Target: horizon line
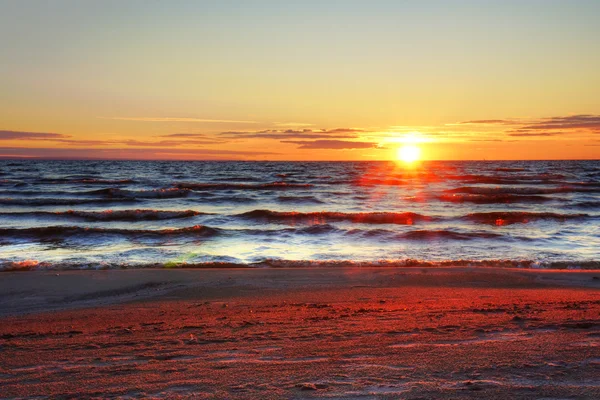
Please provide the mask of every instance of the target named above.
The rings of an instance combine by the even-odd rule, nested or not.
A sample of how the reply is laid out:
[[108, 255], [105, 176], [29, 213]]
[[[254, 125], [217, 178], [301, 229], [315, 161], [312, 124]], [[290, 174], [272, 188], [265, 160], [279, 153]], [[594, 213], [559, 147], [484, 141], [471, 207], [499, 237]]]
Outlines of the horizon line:
[[[160, 161], [183, 162], [394, 162], [403, 163], [402, 161], [393, 159], [365, 160], [366, 159], [352, 160], [316, 160], [312, 159], [304, 160], [271, 160], [267, 159], [263, 160], [231, 159], [176, 159], [160, 158], [146, 159], [124, 158], [83, 158], [75, 157], [71, 158], [65, 157], [47, 157], [25, 156], [7, 156], [9, 157], [0, 156], [0, 161], [19, 161], [28, 160], [51, 161], [131, 161], [149, 162]], [[439, 159], [421, 160], [415, 163], [434, 162], [470, 162], [475, 161], [479, 162], [518, 161], [600, 161], [600, 158], [576, 158], [568, 159], [563, 159]]]

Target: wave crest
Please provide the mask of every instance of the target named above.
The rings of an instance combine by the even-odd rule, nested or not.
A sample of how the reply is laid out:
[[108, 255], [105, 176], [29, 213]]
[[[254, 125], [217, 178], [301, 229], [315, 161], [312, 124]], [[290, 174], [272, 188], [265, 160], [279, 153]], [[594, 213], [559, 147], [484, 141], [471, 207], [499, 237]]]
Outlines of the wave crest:
[[503, 204], [530, 202], [543, 202], [556, 201], [553, 198], [540, 195], [528, 195], [506, 194], [455, 194], [446, 194], [438, 197], [439, 200], [444, 202], [463, 203], [488, 204], [505, 203]]
[[483, 239], [498, 238], [503, 236], [502, 234], [487, 232], [470, 232], [466, 233], [447, 230], [415, 230], [397, 235], [397, 238], [412, 240], [438, 240], [442, 239], [453, 240], [464, 240]]
[[117, 188], [107, 188], [88, 192], [88, 194], [100, 195], [112, 198], [154, 199], [167, 198], [180, 198], [188, 196], [190, 191], [189, 189], [184, 189], [170, 188], [164, 189], [142, 190], [136, 191]]
[[538, 195], [549, 194], [572, 193], [600, 193], [600, 188], [592, 187], [584, 187], [564, 186], [553, 188], [527, 187], [483, 187], [467, 186], [465, 187], [460, 187], [453, 189], [446, 190], [445, 193], [460, 193], [486, 195], [500, 195], [504, 194], [509, 195]]
[[312, 184], [286, 183], [288, 182], [279, 181], [281, 182], [276, 182], [257, 184], [231, 183], [177, 183], [173, 186], [180, 189], [187, 189], [197, 191], [226, 190], [234, 189], [237, 190], [271, 190], [302, 189], [309, 188], [313, 186]]
[[282, 212], [267, 210], [256, 210], [239, 214], [236, 217], [262, 222], [281, 223], [281, 222], [290, 223], [325, 224], [329, 222], [347, 222], [369, 224], [391, 224], [412, 225], [417, 222], [430, 221], [434, 220], [434, 217], [419, 214], [411, 212], [396, 213], [392, 212], [342, 213], [344, 212], [328, 212], [324, 211], [320, 212]]
[[219, 229], [201, 225], [190, 226], [192, 227], [178, 228], [169, 228], [157, 230], [143, 229], [131, 229], [109, 228], [90, 227], [68, 226], [56, 226], [25, 228], [6, 228], [0, 229], [0, 236], [15, 237], [33, 237], [46, 238], [65, 237], [79, 235], [113, 234], [127, 237], [154, 236], [160, 237], [174, 235], [191, 235], [206, 237], [218, 236], [221, 233]]
[[541, 212], [540, 213], [530, 212], [516, 212], [490, 212], [472, 213], [467, 215], [463, 218], [474, 222], [500, 226], [518, 223], [526, 223], [538, 220], [553, 220], [563, 222], [569, 220], [585, 218], [590, 216], [587, 214], [565, 214]]
[[466, 259], [433, 261], [414, 259], [400, 259], [363, 261], [345, 260], [293, 260], [267, 259], [252, 263], [248, 263], [221, 261], [209, 261], [198, 263], [181, 262], [177, 263], [139, 263], [135, 264], [129, 263], [73, 263], [65, 262], [55, 263], [28, 259], [16, 261], [0, 261], [0, 271], [47, 270], [111, 269], [175, 268], [188, 268], [192, 269], [213, 268], [370, 268], [374, 267], [391, 268], [442, 268], [446, 267], [483, 268], [551, 269], [566, 270], [578, 269], [585, 270], [600, 270], [600, 261], [555, 261], [549, 262], [527, 259], [501, 259], [479, 260]]

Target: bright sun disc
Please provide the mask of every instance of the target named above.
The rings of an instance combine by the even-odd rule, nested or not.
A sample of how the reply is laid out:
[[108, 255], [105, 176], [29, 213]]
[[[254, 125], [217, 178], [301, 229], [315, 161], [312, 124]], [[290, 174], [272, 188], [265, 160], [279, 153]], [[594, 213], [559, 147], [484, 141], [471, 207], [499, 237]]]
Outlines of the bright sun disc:
[[397, 154], [397, 159], [409, 163], [415, 162], [415, 161], [419, 160], [421, 151], [420, 148], [414, 145], [404, 145], [398, 149]]

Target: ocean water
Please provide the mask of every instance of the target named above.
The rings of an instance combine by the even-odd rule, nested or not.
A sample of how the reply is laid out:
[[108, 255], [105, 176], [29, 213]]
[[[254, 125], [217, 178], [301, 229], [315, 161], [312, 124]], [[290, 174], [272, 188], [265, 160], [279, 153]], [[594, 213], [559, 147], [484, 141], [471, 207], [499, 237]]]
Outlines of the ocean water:
[[225, 267], [229, 266], [280, 267], [335, 265], [457, 265], [558, 268], [600, 268], [600, 161], [443, 162], [425, 162], [411, 166], [393, 162], [220, 162], [0, 160], [0, 270], [28, 269], [182, 267]]

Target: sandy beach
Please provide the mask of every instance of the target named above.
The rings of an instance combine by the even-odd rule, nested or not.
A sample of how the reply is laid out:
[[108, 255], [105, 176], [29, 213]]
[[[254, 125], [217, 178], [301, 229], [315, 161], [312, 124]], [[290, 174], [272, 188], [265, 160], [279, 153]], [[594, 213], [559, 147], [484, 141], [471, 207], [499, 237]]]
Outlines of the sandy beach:
[[567, 398], [590, 399], [600, 397], [600, 282], [597, 271], [558, 271], [452, 268], [388, 268], [328, 269], [119, 270], [3, 273], [0, 282], [0, 382], [2, 398], [44, 397], [51, 398], [220, 398], [224, 399], [339, 398], [493, 398], [504, 399]]

